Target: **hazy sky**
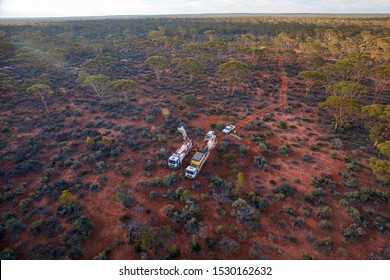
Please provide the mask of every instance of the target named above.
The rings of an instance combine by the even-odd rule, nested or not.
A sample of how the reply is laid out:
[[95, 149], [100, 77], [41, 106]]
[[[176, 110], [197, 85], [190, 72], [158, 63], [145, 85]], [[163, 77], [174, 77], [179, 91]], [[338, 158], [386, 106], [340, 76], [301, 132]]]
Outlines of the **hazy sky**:
[[13, 17], [37, 17], [60, 16], [85, 16], [108, 15], [176, 14], [213, 13], [390, 13], [390, 0], [282, 0], [0, 0], [0, 18]]

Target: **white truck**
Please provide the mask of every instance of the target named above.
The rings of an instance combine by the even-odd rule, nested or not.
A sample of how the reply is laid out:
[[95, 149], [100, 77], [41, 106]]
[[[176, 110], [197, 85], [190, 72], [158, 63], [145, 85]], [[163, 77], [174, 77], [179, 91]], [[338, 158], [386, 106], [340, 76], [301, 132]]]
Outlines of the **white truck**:
[[185, 172], [185, 176], [190, 179], [195, 179], [199, 174], [201, 170], [201, 169], [206, 162], [210, 154], [210, 151], [215, 148], [216, 144], [216, 136], [214, 131], [209, 131], [206, 136], [204, 141], [208, 141], [206, 146], [203, 146], [200, 150], [195, 153], [191, 160], [191, 161], [190, 165], [186, 168]]
[[222, 131], [223, 133], [228, 134], [234, 130], [235, 128], [236, 127], [232, 124], [228, 124]]
[[185, 130], [183, 126], [182, 126], [178, 128], [179, 132], [181, 132], [183, 136], [183, 143], [180, 148], [176, 150], [176, 152], [171, 155], [168, 160], [168, 166], [173, 169], [175, 169], [179, 168], [183, 160], [188, 153], [192, 147], [192, 143], [191, 139], [189, 139]]

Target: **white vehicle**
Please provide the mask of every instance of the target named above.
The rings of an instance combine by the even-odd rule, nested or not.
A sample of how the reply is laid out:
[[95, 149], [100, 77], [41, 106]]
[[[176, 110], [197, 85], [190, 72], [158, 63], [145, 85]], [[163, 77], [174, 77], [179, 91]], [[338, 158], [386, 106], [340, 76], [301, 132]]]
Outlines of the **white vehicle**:
[[176, 150], [176, 152], [169, 157], [168, 162], [168, 166], [171, 168], [175, 169], [179, 168], [183, 160], [188, 153], [192, 147], [192, 141], [189, 139], [183, 126], [178, 128], [178, 130], [182, 133], [184, 142], [180, 148]]
[[232, 124], [230, 124], [226, 126], [222, 131], [223, 133], [227, 134], [231, 132], [235, 129], [235, 126]]
[[205, 141], [208, 141], [207, 145], [203, 146], [200, 150], [195, 153], [191, 160], [191, 164], [186, 168], [185, 172], [185, 176], [190, 179], [195, 179], [199, 174], [201, 169], [206, 162], [210, 154], [210, 151], [215, 148], [216, 144], [216, 136], [214, 131], [209, 131], [205, 137]]
[[208, 141], [214, 137], [216, 135], [214, 131], [209, 131], [206, 135], [204, 141]]

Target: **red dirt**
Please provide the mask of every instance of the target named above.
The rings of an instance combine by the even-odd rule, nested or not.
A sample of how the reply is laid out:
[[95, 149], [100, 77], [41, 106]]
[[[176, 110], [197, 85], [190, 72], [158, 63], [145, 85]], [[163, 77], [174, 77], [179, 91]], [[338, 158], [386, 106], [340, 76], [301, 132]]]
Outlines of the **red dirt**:
[[[219, 165], [213, 166], [213, 160], [224, 157], [217, 149], [213, 151], [198, 180], [203, 186], [194, 190], [191, 180], [182, 180], [174, 188], [182, 187], [189, 190], [202, 214], [198, 219], [202, 252], [194, 253], [191, 249], [191, 234], [185, 231], [183, 222], [176, 223], [166, 216], [165, 211], [169, 204], [173, 204], [176, 210], [185, 207], [184, 202], [177, 200], [169, 200], [160, 196], [153, 200], [148, 197], [151, 190], [162, 192], [168, 191], [168, 187], [141, 187], [138, 183], [154, 177], [162, 178], [173, 171], [158, 165], [150, 171], [144, 171], [145, 158], [155, 160], [156, 151], [163, 148], [173, 151], [180, 143], [167, 133], [167, 143], [153, 142], [145, 151], [135, 152], [128, 149], [115, 160], [108, 160], [104, 175], [108, 179], [100, 191], [86, 191], [80, 201], [85, 206], [81, 214], [89, 216], [94, 225], [93, 233], [82, 242], [83, 259], [91, 259], [107, 248], [112, 248], [110, 259], [139, 259], [141, 254], [135, 251], [135, 244], [126, 244], [127, 230], [120, 220], [126, 214], [131, 220], [154, 227], [170, 226], [175, 233], [164, 241], [164, 251], [156, 254], [151, 250], [147, 251], [148, 258], [164, 258], [169, 248], [174, 244], [179, 248], [183, 259], [244, 259], [256, 258], [248, 253], [253, 247], [253, 240], [257, 240], [261, 245], [260, 255], [272, 259], [301, 259], [303, 254], [309, 254], [319, 259], [367, 259], [372, 252], [377, 252], [390, 241], [388, 237], [372, 228], [366, 229], [367, 233], [363, 238], [351, 243], [345, 241], [341, 233], [352, 221], [345, 208], [338, 203], [345, 193], [352, 190], [341, 185], [341, 176], [337, 173], [345, 167], [343, 160], [348, 151], [337, 150], [338, 160], [331, 159], [329, 154], [334, 151], [327, 141], [318, 140], [320, 136], [326, 135], [320, 128], [317, 122], [317, 110], [313, 109], [311, 115], [304, 111], [310, 107], [305, 105], [289, 114], [274, 109], [286, 107], [289, 81], [283, 65], [285, 60], [282, 55], [278, 59], [280, 84], [278, 90], [277, 102], [251, 112], [243, 119], [235, 122], [243, 139], [229, 138], [233, 144], [243, 144], [249, 147], [249, 151], [242, 157], [235, 146], [229, 149], [240, 169], [245, 175], [245, 184], [236, 190], [240, 196], [248, 200], [250, 191], [267, 198], [268, 206], [265, 212], [257, 211], [260, 222], [258, 227], [252, 230], [245, 224], [231, 216], [232, 207], [230, 202], [218, 206], [211, 194], [204, 201], [200, 195], [208, 194], [210, 180], [203, 174], [218, 175], [232, 183], [236, 183], [236, 174], [231, 175], [232, 164], [222, 161]], [[274, 120], [265, 123], [273, 129], [274, 135], [264, 136], [264, 140], [270, 143], [273, 154], [266, 157], [270, 168], [267, 172], [252, 168], [253, 157], [260, 155], [258, 148], [250, 138], [250, 133], [239, 128], [273, 110], [275, 120], [285, 120], [291, 128], [284, 130], [277, 128]], [[314, 176], [320, 176], [323, 172], [331, 174], [331, 179], [336, 183], [339, 196], [327, 192], [324, 197], [333, 212], [329, 219], [333, 224], [333, 229], [329, 231], [320, 230], [318, 226], [320, 219], [316, 217], [316, 212], [323, 206], [310, 204], [302, 197], [313, 190], [310, 180]], [[211, 125], [220, 121], [229, 122], [229, 115], [208, 115], [199, 112], [199, 117], [188, 121], [188, 127], [203, 128], [207, 133]], [[128, 181], [135, 194], [134, 206], [126, 208], [116, 198], [115, 187], [123, 180]], [[240, 249], [233, 253], [225, 253], [217, 246], [212, 250], [207, 248], [205, 238], [215, 237], [219, 243], [224, 235], [240, 243]], [[109, 121], [117, 125], [149, 126], [153, 132], [162, 126], [165, 117], [161, 116], [152, 124], [148, 123], [141, 118], [135, 122], [126, 117]], [[317, 250], [313, 244], [307, 241], [305, 235], [306, 231], [312, 231], [317, 240], [330, 236], [333, 241], [333, 248], [330, 253]], [[279, 184], [282, 177], [297, 188], [296, 195], [277, 198], [273, 192], [274, 187], [271, 182]], [[375, 181], [365, 162], [361, 162], [358, 177], [359, 183], [367, 187]], [[128, 156], [134, 160], [129, 177], [117, 174], [114, 166], [116, 162], [123, 162]], [[183, 106], [164, 88], [159, 95], [167, 95], [171, 101], [183, 107], [172, 113], [182, 118], [188, 109], [197, 110], [190, 105]], [[152, 97], [143, 95], [137, 99], [137, 105], [143, 108], [149, 108], [157, 101]], [[32, 244], [44, 240], [42, 236], [32, 241], [27, 230], [17, 238], [15, 245], [22, 246], [25, 239]], [[69, 168], [58, 169], [52, 180], [57, 180], [61, 177], [70, 178], [76, 174]], [[39, 184], [40, 177], [35, 175], [22, 197], [26, 198]], [[277, 147], [287, 143], [292, 149], [289, 157], [278, 156]], [[90, 173], [81, 177], [84, 184], [99, 182], [99, 174]], [[49, 208], [55, 213], [56, 204], [46, 199], [34, 203], [34, 207], [44, 206]], [[89, 121], [102, 118], [101, 114], [95, 113], [80, 117], [81, 126]], [[25, 132], [15, 141], [15, 145], [38, 133], [38, 129]], [[112, 129], [99, 128], [100, 133], [109, 133], [114, 141], [120, 136], [120, 132]], [[301, 228], [293, 225], [292, 221], [293, 217], [304, 217], [304, 224]], [[59, 151], [58, 147], [44, 154], [40, 159], [48, 159]], [[181, 174], [190, 160], [189, 155], [176, 173]], [[324, 144], [317, 152], [307, 148], [320, 142]], [[13, 182], [16, 186], [31, 176], [22, 176]], [[289, 120], [294, 117], [307, 117], [313, 121], [309, 123], [299, 119]], [[311, 163], [302, 160], [303, 155], [309, 155], [315, 162]], [[77, 157], [86, 150], [85, 145], [79, 145]], [[285, 212], [288, 207], [294, 208], [295, 215], [291, 216]], [[82, 111], [84, 106], [72, 103], [71, 107]], [[7, 205], [2, 211], [15, 209], [18, 205]], [[203, 105], [209, 102], [207, 96], [198, 99]], [[217, 234], [215, 228], [219, 225], [223, 225], [222, 234]], [[312, 213], [310, 217], [304, 216], [303, 211], [310, 208]], [[281, 166], [280, 172], [269, 165], [276, 163]], [[219, 206], [226, 211], [225, 215], [217, 213]], [[63, 220], [64, 229], [70, 228], [71, 224]], [[153, 93], [154, 89], [148, 86], [142, 86]], [[223, 134], [218, 132], [218, 140], [222, 140]], [[263, 78], [271, 78], [272, 74], [265, 74]], [[285, 226], [280, 226], [280, 221], [285, 221]], [[58, 241], [48, 240], [59, 246]], [[255, 88], [257, 93], [261, 92], [261, 88]], [[22, 257], [29, 258], [28, 254]]]
[[246, 123], [250, 123], [251, 122], [255, 119], [259, 117], [264, 115], [267, 112], [275, 109], [284, 107], [287, 103], [288, 78], [283, 66], [284, 61], [284, 57], [283, 56], [279, 56], [278, 61], [278, 63], [280, 71], [280, 79], [281, 81], [278, 92], [278, 98], [277, 103], [273, 104], [270, 105], [245, 118], [236, 122], [237, 126], [237, 127], [242, 126]]

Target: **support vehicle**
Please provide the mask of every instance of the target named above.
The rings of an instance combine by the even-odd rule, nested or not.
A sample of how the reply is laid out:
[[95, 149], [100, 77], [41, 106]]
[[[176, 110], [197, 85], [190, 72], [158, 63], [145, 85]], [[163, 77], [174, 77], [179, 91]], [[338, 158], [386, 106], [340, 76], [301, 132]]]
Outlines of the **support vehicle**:
[[222, 131], [223, 133], [228, 134], [234, 130], [235, 129], [235, 125], [231, 124], [227, 125], [226, 126]]
[[192, 147], [192, 140], [188, 137], [186, 132], [183, 126], [182, 126], [178, 128], [179, 132], [183, 135], [183, 143], [180, 148], [176, 150], [176, 152], [171, 155], [168, 160], [168, 166], [173, 169], [175, 169], [179, 168], [183, 160], [188, 153]]

